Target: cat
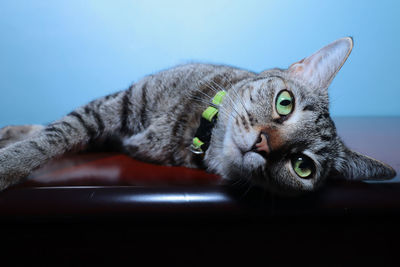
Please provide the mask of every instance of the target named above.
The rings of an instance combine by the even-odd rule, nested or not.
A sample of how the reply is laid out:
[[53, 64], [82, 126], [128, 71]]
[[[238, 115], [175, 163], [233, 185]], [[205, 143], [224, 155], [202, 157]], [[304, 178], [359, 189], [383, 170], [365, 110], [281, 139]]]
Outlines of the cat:
[[158, 164], [186, 166], [192, 168], [203, 168], [228, 180], [245, 179], [272, 192], [285, 193], [307, 192], [317, 189], [329, 176], [338, 175], [354, 180], [363, 179], [388, 179], [397, 175], [391, 167], [381, 162], [348, 149], [338, 136], [329, 112], [328, 86], [347, 59], [353, 47], [353, 38], [347, 37], [336, 40], [312, 55], [293, 64], [287, 69], [272, 69], [256, 73], [224, 65], [194, 64], [181, 65], [144, 78], [127, 89], [93, 101], [46, 126], [11, 126], [3, 128], [0, 133], [0, 191], [26, 178], [32, 171], [50, 160], [67, 152], [84, 150], [92, 144], [99, 144], [110, 138], [119, 140], [122, 151], [137, 159]]

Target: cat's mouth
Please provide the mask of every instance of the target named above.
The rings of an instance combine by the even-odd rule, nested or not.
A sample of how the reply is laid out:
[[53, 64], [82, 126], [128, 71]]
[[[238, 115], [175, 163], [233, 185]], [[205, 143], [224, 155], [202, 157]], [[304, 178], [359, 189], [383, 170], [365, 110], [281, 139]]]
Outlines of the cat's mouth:
[[260, 136], [254, 143], [250, 148], [244, 149], [240, 149], [240, 146], [237, 146], [241, 152], [242, 156], [242, 160], [240, 164], [241, 166], [250, 171], [257, 169], [261, 166], [263, 166], [266, 164], [268, 155], [270, 151], [270, 147], [268, 143], [268, 138], [266, 134], [260, 134]]
[[240, 151], [243, 156], [247, 153], [251, 153], [250, 152], [259, 154], [263, 157], [266, 158], [271, 151], [271, 147], [269, 143], [269, 138], [267, 134], [262, 132], [258, 138], [254, 141], [253, 145], [249, 148], [245, 148], [244, 145], [239, 145], [235, 139], [232, 140], [235, 145]]

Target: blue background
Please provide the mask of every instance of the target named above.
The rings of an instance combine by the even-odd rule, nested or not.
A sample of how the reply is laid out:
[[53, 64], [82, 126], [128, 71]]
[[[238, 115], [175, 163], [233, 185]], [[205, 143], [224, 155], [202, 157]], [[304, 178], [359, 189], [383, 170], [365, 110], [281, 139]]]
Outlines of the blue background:
[[353, 52], [330, 88], [331, 108], [333, 116], [400, 116], [400, 90], [398, 83], [400, 76], [400, 11], [400, 1], [281, 1], [230, 1], [226, 0], [196, 1], [107, 1], [91, 0], [43, 1], [1, 0], [0, 8], [0, 126], [11, 124], [48, 123], [95, 98], [126, 88], [133, 82], [148, 74], [180, 64], [194, 61], [198, 62], [221, 63], [237, 66], [258, 72], [273, 67], [286, 67], [340, 37], [353, 35], [355, 42]]

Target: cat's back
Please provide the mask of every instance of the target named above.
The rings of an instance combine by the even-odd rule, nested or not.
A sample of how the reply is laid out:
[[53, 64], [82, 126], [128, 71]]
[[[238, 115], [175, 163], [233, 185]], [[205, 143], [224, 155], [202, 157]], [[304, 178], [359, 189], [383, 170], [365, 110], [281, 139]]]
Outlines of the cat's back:
[[199, 90], [202, 91], [209, 87], [213, 87], [218, 90], [222, 88], [228, 90], [233, 84], [250, 77], [254, 77], [256, 74], [252, 72], [234, 67], [225, 65], [208, 64], [200, 63], [188, 63], [190, 64], [179, 65], [159, 72], [151, 75], [147, 76], [137, 83], [137, 87], [145, 88], [140, 92], [145, 92], [150, 98], [154, 100], [153, 104], [160, 108], [168, 106], [177, 102], [185, 101], [187, 95]]
[[212, 74], [217, 75], [229, 75], [229, 74], [234, 76], [239, 74], [243, 75], [245, 74], [249, 75], [254, 75], [254, 73], [237, 67], [226, 65], [218, 64], [196, 63], [186, 63], [188, 64], [183, 64], [175, 66], [174, 67], [159, 71], [156, 75], [161, 76], [165, 78], [179, 76], [188, 78], [193, 79], [191, 78], [202, 77]]
[[169, 69], [163, 70], [155, 74], [149, 76], [144, 79], [151, 79], [156, 80], [158, 83], [174, 85], [171, 87], [173, 88], [181, 86], [189, 87], [193, 84], [197, 84], [200, 81], [212, 79], [218, 77], [216, 82], [225, 80], [234, 81], [240, 79], [247, 78], [256, 74], [247, 70], [246, 70], [231, 66], [225, 65], [210, 64], [198, 63], [190, 63], [188, 64], [178, 65]]

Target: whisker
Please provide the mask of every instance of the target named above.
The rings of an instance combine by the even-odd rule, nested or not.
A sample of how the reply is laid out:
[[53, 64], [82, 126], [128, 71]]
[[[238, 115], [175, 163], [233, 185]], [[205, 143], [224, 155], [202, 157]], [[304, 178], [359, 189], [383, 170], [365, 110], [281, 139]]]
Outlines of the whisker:
[[233, 90], [231, 90], [239, 100], [239, 102], [240, 100], [242, 104], [244, 109], [246, 109], [245, 105], [242, 98], [241, 98], [236, 90], [234, 90], [234, 87], [230, 80], [227, 80], [228, 84], [229, 82], [230, 88]]
[[250, 191], [253, 187], [254, 186], [252, 182], [249, 180], [247, 180], [248, 186], [244, 193], [241, 195], [240, 199], [243, 199]]
[[[224, 88], [222, 88], [222, 86], [214, 81], [211, 81], [213, 84], [217, 86], [220, 90], [224, 90]], [[232, 103], [233, 101], [233, 100], [228, 94], [228, 99], [229, 97]], [[231, 86], [231, 88], [232, 90], [230, 91], [233, 91], [232, 87], [234, 86]]]
[[[226, 95], [229, 101], [230, 102], [226, 102], [226, 101], [221, 104], [222, 106], [224, 103], [228, 104], [228, 108], [229, 107], [239, 116], [240, 116], [240, 112], [236, 109], [235, 103], [231, 97], [230, 97], [228, 93]], [[220, 90], [218, 90], [213, 86], [210, 83], [206, 82], [206, 85], [212, 90], [216, 93], [217, 93], [221, 90], [226, 91], [225, 89], [220, 86], [214, 82], [217, 86], [219, 86]]]
[[[229, 92], [233, 92], [243, 108], [247, 114], [249, 114], [248, 110], [247, 110], [243, 101], [241, 98], [233, 88], [233, 86], [230, 82], [231, 86]], [[224, 88], [222, 88], [222, 86], [214, 81], [210, 81], [214, 84], [221, 90], [224, 90]], [[229, 98], [231, 103], [235, 103], [232, 98], [231, 98], [229, 94], [225, 95]], [[239, 112], [237, 112], [238, 116], [240, 116]], [[236, 108], [235, 110], [237, 111]]]
[[215, 104], [208, 102], [208, 101], [201, 98], [195, 97], [191, 97], [191, 99], [197, 102], [211, 106], [213, 106], [218, 109], [219, 113], [222, 114], [223, 114], [228, 117], [233, 117], [232, 114], [231, 114], [227, 112], [223, 109], [221, 109], [221, 107], [215, 105]]
[[[229, 116], [231, 116], [231, 114], [229, 113], [223, 108], [224, 104], [223, 102], [221, 105], [217, 106], [210, 101], [211, 102], [207, 102], [208, 105], [214, 106], [214, 107], [219, 109], [220, 112], [225, 114]], [[234, 109], [230, 103], [226, 102], [224, 103], [226, 104], [233, 109]], [[235, 113], [239, 115], [237, 111], [238, 110], [233, 110]]]
[[231, 82], [229, 81], [228, 81], [230, 84], [231, 88], [230, 92], [232, 92], [240, 102], [243, 108], [248, 115], [249, 115], [249, 113], [242, 98], [240, 97], [238, 93], [234, 88]]
[[234, 182], [229, 185], [234, 186], [241, 186], [245, 184], [246, 184], [247, 181], [245, 179], [241, 178], [236, 178]]
[[210, 96], [202, 91], [198, 88], [195, 88], [195, 91], [193, 92], [188, 93], [187, 95], [189, 95], [189, 97], [193, 97], [195, 96], [191, 94], [194, 94], [194, 92], [198, 92], [207, 98], [211, 103], [211, 100], [213, 96]]

